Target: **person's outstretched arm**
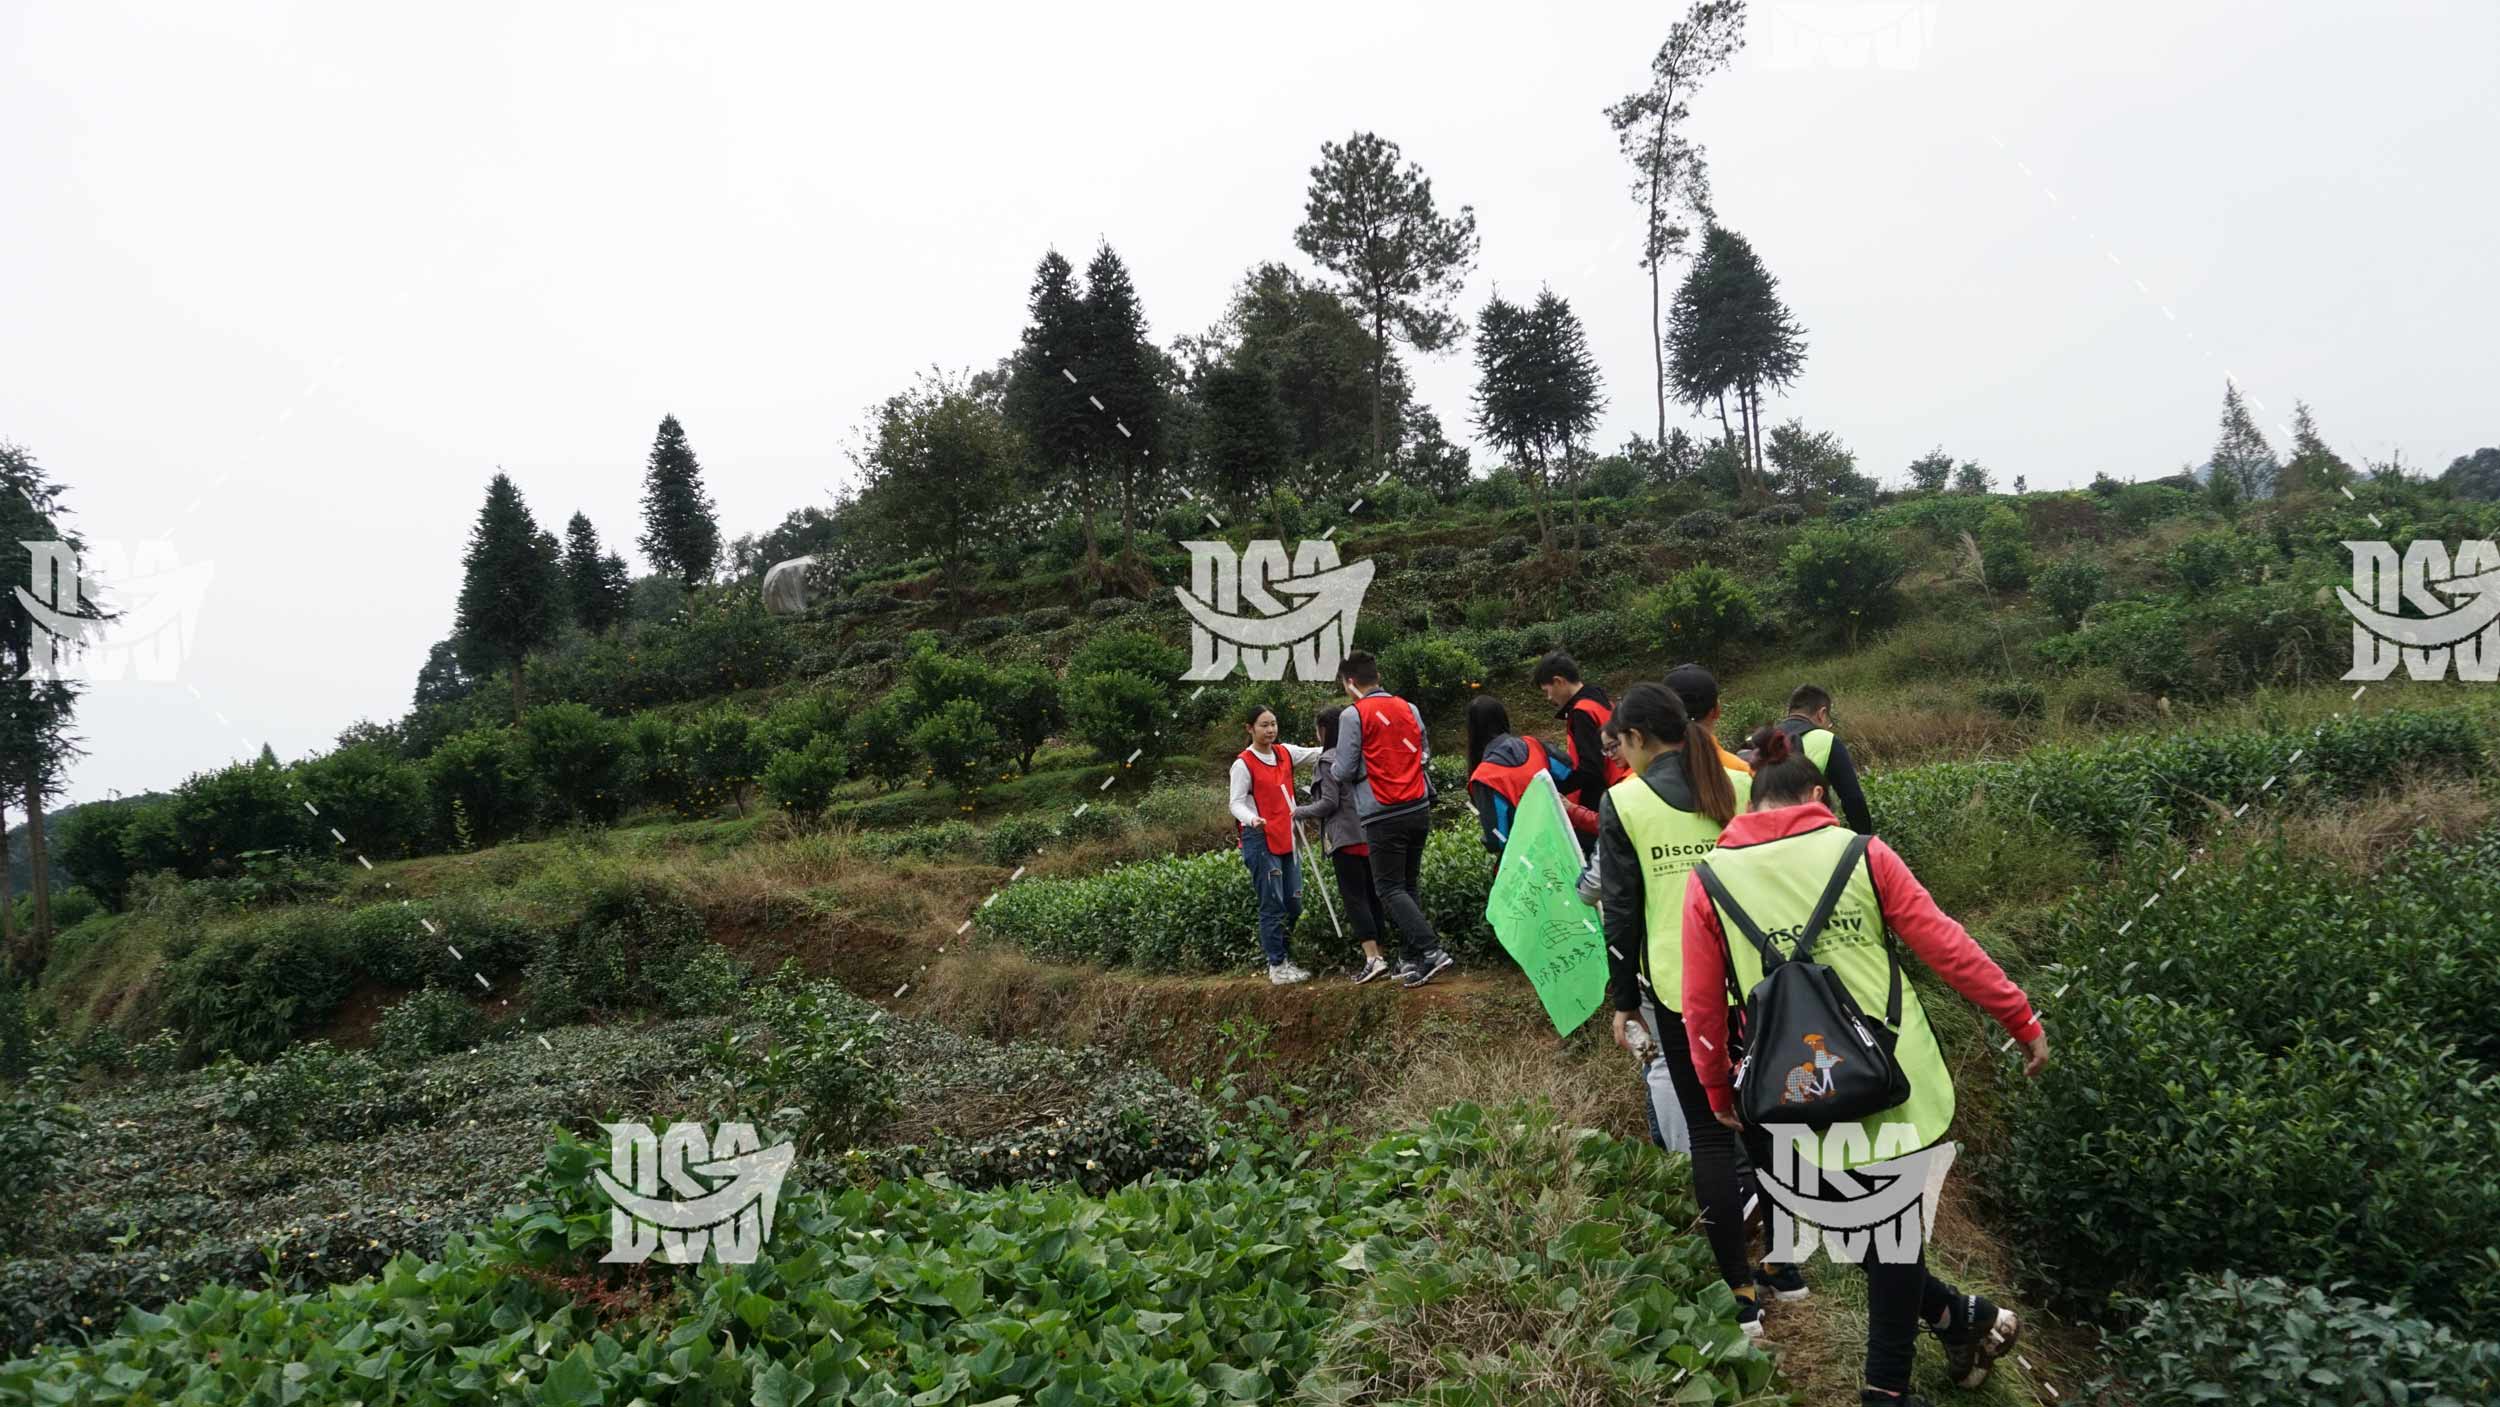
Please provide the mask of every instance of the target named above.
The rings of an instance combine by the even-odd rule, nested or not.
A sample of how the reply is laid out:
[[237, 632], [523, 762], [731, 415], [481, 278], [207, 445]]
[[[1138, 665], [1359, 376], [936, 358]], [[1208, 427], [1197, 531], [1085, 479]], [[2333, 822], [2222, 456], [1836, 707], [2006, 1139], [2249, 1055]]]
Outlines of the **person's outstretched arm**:
[[1885, 922], [1913, 954], [1944, 979], [1956, 992], [1986, 1012], [2015, 1040], [2028, 1043], [2041, 1034], [2042, 1026], [2025, 993], [1969, 935], [1963, 925], [1945, 914], [1895, 851], [1878, 838], [1868, 842], [1867, 860]]
[[1844, 818], [1852, 829], [1861, 834], [1870, 835], [1875, 833], [1871, 816], [1852, 757], [1843, 741], [1836, 734], [1832, 742], [1826, 778], [1832, 793], [1839, 802]]

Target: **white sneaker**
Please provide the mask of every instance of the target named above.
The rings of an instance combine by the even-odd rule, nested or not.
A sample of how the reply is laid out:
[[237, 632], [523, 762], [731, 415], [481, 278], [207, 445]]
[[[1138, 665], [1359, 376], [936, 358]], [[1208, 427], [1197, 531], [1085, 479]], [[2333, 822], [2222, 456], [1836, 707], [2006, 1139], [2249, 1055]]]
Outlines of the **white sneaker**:
[[1289, 962], [1281, 964], [1271, 965], [1268, 970], [1269, 979], [1273, 985], [1288, 985], [1308, 981], [1312, 974]]

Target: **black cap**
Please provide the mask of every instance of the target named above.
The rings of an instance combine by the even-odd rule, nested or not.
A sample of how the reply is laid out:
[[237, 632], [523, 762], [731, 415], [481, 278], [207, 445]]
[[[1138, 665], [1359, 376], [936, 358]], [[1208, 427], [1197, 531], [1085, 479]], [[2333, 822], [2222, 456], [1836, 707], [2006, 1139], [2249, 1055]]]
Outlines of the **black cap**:
[[1718, 705], [1719, 689], [1715, 677], [1705, 668], [1695, 663], [1686, 663], [1669, 670], [1664, 679], [1665, 686], [1679, 697], [1689, 718], [1699, 721]]

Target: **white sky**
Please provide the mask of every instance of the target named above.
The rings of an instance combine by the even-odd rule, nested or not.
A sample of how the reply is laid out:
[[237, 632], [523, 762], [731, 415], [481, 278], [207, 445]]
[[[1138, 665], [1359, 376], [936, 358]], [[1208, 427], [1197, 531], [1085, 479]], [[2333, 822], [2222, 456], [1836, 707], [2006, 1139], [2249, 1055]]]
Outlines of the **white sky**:
[[[1249, 265], [1286, 258], [1319, 143], [1376, 128], [1425, 165], [1443, 201], [1477, 208], [1485, 254], [1461, 310], [1549, 282], [1588, 322], [1614, 401], [1597, 443], [1650, 427], [1647, 285], [1630, 255], [1638, 221], [1601, 107], [1637, 85], [1676, 5], [1259, 5], [1204, 19], [1177, 6], [244, 6], [0, 4], [0, 428], [66, 480], [88, 535], [214, 565], [178, 682], [100, 684], [86, 698], [70, 800], [172, 784], [271, 742], [287, 758], [324, 747], [345, 723], [401, 713], [427, 646], [448, 632], [464, 536], [498, 464], [553, 531], [578, 507], [633, 561], [640, 463], [663, 412], [684, 420], [732, 537], [823, 499], [862, 410], [926, 365], [986, 366], [1014, 344], [1031, 266], [1051, 243], [1079, 262], [1106, 235], [1131, 263], [1157, 340], [1206, 327]], [[2436, 467], [2499, 436], [2493, 172], [2500, 130], [2500, 7], [2486, 4], [2128, 3], [1757, 4], [1752, 49], [1695, 102], [1724, 220], [1751, 236], [1810, 334], [1806, 374], [1773, 413], [1836, 432], [1883, 478], [1935, 443], [2039, 487], [2167, 473], [2207, 452], [2227, 366], [2277, 422], [2304, 396], [2340, 449]], [[1417, 368], [1423, 396], [1460, 433], [1472, 371], [1462, 353]], [[1815, 47], [1851, 32], [1885, 35], [1884, 53]]]

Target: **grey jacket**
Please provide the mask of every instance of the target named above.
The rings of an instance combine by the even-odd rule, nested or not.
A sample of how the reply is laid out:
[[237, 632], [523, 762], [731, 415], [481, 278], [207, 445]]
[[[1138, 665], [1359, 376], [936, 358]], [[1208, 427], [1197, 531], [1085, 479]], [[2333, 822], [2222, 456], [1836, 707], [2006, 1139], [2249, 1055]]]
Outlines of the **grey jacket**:
[[1333, 751], [1323, 750], [1317, 762], [1312, 801], [1294, 806], [1293, 814], [1296, 821], [1321, 821], [1321, 847], [1324, 852], [1333, 852], [1342, 846], [1364, 843], [1361, 819], [1356, 813], [1350, 789], [1335, 773]]
[[[1340, 782], [1349, 785], [1353, 807], [1362, 822], [1368, 823], [1429, 810], [1434, 793], [1428, 765], [1431, 757], [1429, 736], [1421, 714], [1410, 701], [1399, 700], [1412, 712], [1417, 731], [1424, 789], [1421, 798], [1384, 808], [1375, 798], [1365, 770], [1362, 743], [1362, 723], [1359, 711], [1349, 705], [1339, 717], [1338, 741], [1328, 768]], [[1384, 689], [1375, 689], [1364, 697], [1381, 696], [1396, 698]]]

